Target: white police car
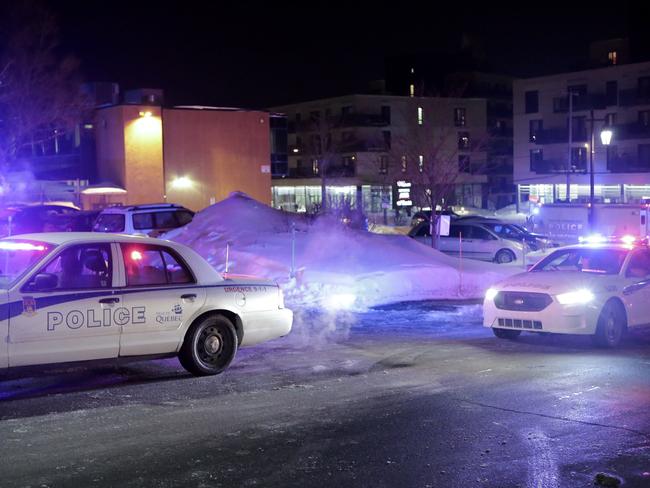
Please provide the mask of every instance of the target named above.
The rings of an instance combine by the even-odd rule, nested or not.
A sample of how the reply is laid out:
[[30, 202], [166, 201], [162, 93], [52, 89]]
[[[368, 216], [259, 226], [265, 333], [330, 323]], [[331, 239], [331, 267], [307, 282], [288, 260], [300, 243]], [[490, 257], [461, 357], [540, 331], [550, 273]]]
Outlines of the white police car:
[[275, 283], [260, 279], [223, 277], [193, 250], [181, 244], [150, 238], [111, 234], [83, 233], [42, 233], [0, 239], [0, 367], [7, 367], [132, 356], [177, 355], [182, 365], [194, 375], [220, 374], [230, 364], [239, 346], [247, 346], [289, 334], [292, 324], [293, 313], [284, 307], [282, 292]]
[[487, 291], [483, 305], [484, 327], [491, 327], [496, 337], [514, 339], [523, 331], [591, 335], [599, 346], [612, 347], [618, 345], [625, 331], [629, 328], [650, 323], [650, 251], [646, 245], [634, 243], [634, 238], [628, 238], [623, 242], [606, 242], [570, 246], [558, 249], [540, 261], [527, 272], [510, 277]]

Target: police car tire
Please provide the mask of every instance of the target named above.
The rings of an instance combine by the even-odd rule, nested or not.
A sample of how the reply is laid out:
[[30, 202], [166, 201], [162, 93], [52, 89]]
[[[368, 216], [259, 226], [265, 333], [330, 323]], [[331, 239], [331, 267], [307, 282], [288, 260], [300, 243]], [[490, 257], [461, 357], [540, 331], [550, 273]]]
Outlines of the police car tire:
[[492, 328], [493, 332], [496, 337], [502, 339], [506, 339], [513, 340], [517, 338], [521, 333], [521, 331], [517, 330], [512, 330], [496, 328]]
[[192, 324], [188, 330], [178, 356], [181, 364], [186, 370], [197, 376], [215, 375], [224, 371], [230, 364], [236, 355], [238, 340], [234, 326], [226, 317], [214, 314], [206, 317]]
[[501, 249], [496, 253], [495, 257], [495, 261], [500, 264], [510, 263], [514, 261], [516, 257], [513, 252], [507, 249]]
[[620, 304], [615, 302], [610, 301], [605, 306], [601, 312], [597, 323], [596, 332], [592, 338], [595, 344], [600, 347], [612, 348], [619, 345], [625, 333], [626, 329], [625, 313]]

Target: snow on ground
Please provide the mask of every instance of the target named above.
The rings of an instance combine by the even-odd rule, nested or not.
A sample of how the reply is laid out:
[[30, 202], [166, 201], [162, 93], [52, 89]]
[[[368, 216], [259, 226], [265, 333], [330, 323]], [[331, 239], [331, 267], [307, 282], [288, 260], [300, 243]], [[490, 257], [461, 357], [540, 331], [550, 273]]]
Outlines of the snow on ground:
[[[491, 284], [521, 270], [515, 267], [449, 257], [402, 235], [381, 235], [345, 227], [328, 218], [320, 218], [313, 221], [302, 215], [275, 210], [241, 193], [233, 193], [226, 199], [199, 212], [190, 224], [167, 234], [165, 238], [186, 244], [194, 249], [220, 272], [226, 272], [226, 248], [229, 247], [228, 273], [267, 277], [278, 282], [284, 290], [287, 303], [293, 307], [308, 308], [312, 307], [333, 309], [348, 308], [360, 309], [383, 304], [415, 300], [480, 298]], [[295, 236], [295, 271], [292, 277], [292, 236]]]

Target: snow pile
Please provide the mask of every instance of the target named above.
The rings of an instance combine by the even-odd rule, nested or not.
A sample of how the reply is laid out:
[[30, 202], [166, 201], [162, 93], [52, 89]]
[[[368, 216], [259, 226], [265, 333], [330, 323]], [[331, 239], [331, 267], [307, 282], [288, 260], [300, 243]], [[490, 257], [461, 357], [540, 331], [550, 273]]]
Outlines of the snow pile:
[[[437, 299], [480, 298], [488, 286], [521, 269], [513, 267], [452, 258], [402, 235], [381, 235], [345, 227], [330, 219], [320, 218], [313, 221], [302, 215], [275, 210], [241, 193], [233, 193], [230, 197], [199, 212], [190, 224], [167, 234], [165, 238], [183, 243], [193, 248], [220, 272], [226, 272], [226, 256], [228, 247], [228, 273], [266, 277], [277, 281], [283, 288], [288, 305], [293, 307], [339, 309], [360, 309], [377, 305], [412, 300]], [[292, 269], [292, 246], [295, 250]]]

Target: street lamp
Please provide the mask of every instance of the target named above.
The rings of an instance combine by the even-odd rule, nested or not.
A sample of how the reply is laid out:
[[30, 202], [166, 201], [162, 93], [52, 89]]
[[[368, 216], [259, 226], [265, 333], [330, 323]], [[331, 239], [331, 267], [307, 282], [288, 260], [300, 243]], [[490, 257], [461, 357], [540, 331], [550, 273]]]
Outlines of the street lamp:
[[[592, 233], [594, 230], [594, 172], [594, 163], [593, 159], [594, 153], [594, 126], [596, 121], [602, 122], [607, 119], [598, 119], [594, 118], [594, 110], [591, 108], [590, 119], [591, 132], [589, 153], [590, 157], [590, 166], [589, 170], [590, 174], [590, 189], [589, 212], [588, 216], [589, 228]], [[600, 132], [601, 141], [604, 146], [608, 146], [611, 142], [613, 135], [613, 130], [606, 128]]]

